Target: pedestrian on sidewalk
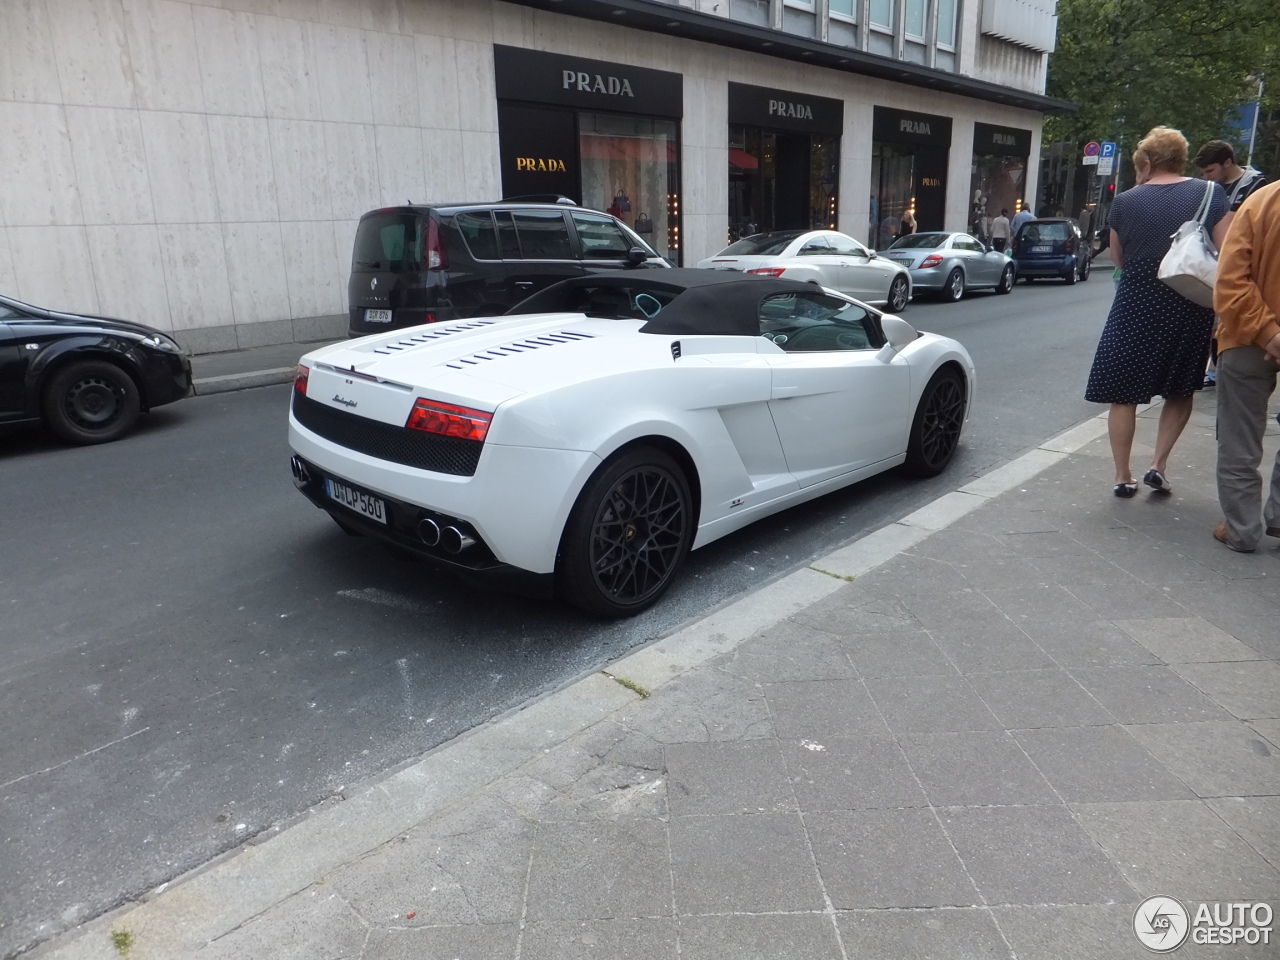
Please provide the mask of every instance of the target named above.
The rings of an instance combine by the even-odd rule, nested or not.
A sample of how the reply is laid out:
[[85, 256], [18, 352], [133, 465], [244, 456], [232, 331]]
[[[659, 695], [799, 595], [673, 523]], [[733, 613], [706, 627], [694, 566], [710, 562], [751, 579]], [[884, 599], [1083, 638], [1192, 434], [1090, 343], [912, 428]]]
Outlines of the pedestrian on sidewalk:
[[1277, 455], [1266, 506], [1262, 508], [1262, 478], [1259, 470], [1269, 400], [1275, 390], [1280, 363], [1280, 184], [1272, 184], [1253, 193], [1240, 207], [1221, 250], [1213, 300], [1218, 314], [1218, 444], [1217, 481], [1220, 504], [1225, 518], [1212, 532], [1215, 538], [1237, 552], [1254, 552], [1263, 534], [1280, 538], [1280, 451]]
[[990, 229], [993, 248], [1001, 253], [1005, 250], [1011, 235], [1011, 224], [1008, 218], [1008, 208], [1002, 208], [999, 216], [992, 220]]
[[[1226, 141], [1214, 140], [1205, 143], [1197, 153], [1193, 161], [1205, 179], [1214, 181], [1222, 185], [1228, 196], [1228, 213], [1225, 219], [1228, 229], [1235, 213], [1249, 196], [1268, 182], [1266, 176], [1250, 165], [1242, 167], [1236, 163], [1234, 148]], [[1205, 374], [1204, 387], [1208, 388], [1216, 386], [1216, 365], [1218, 349], [1215, 341], [1212, 346], [1210, 360]]]
[[[1134, 165], [1144, 160], [1150, 170], [1146, 182], [1117, 196], [1112, 205], [1109, 222], [1110, 254], [1120, 275], [1115, 297], [1095, 355], [1085, 395], [1088, 401], [1110, 404], [1108, 428], [1115, 469], [1114, 495], [1128, 499], [1138, 492], [1130, 465], [1138, 404], [1148, 403], [1156, 394], [1164, 397], [1153, 458], [1142, 482], [1160, 492], [1172, 489], [1165, 476], [1169, 454], [1189, 419], [1195, 391], [1201, 389], [1214, 319], [1213, 310], [1194, 304], [1157, 278], [1158, 267], [1180, 225], [1194, 218], [1204, 196], [1205, 182], [1181, 176], [1187, 161], [1187, 141], [1179, 131], [1164, 126], [1153, 128], [1139, 144]], [[1206, 223], [1219, 249], [1225, 236], [1226, 197], [1220, 186], [1214, 185]]]

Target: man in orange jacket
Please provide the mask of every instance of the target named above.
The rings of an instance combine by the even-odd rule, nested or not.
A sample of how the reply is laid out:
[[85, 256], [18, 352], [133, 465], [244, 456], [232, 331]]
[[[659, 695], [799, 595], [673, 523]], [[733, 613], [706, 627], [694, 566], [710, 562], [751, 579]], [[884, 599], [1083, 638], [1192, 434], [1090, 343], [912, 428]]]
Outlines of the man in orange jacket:
[[1243, 203], [1230, 227], [1220, 255], [1213, 302], [1218, 316], [1218, 493], [1225, 520], [1214, 529], [1215, 538], [1238, 552], [1254, 552], [1263, 535], [1280, 538], [1280, 456], [1278, 452], [1265, 508], [1261, 509], [1262, 479], [1259, 470], [1269, 401], [1280, 373], [1280, 182], [1258, 189]]

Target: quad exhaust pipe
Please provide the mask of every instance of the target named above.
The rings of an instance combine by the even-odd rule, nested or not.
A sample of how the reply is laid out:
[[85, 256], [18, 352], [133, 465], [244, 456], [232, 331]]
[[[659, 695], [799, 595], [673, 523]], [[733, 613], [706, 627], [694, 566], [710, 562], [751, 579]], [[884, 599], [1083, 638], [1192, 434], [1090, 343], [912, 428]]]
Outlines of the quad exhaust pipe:
[[441, 531], [439, 543], [446, 552], [455, 555], [459, 554], [464, 550], [474, 545], [477, 541], [454, 526], [448, 526]]
[[430, 547], [439, 547], [451, 555], [456, 555], [476, 544], [476, 539], [456, 526], [452, 525], [442, 526], [440, 521], [432, 517], [425, 517], [418, 522], [417, 534], [424, 544]]

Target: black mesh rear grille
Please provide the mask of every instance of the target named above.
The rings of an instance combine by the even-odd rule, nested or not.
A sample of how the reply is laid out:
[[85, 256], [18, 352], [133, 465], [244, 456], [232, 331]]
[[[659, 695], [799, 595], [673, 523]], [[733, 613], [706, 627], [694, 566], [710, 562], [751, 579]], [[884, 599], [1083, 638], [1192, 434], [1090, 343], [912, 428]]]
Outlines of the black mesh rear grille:
[[473, 476], [484, 442], [452, 437], [445, 437], [374, 420], [331, 407], [300, 394], [295, 389], [291, 409], [301, 425], [329, 441], [369, 456], [426, 470], [458, 476]]

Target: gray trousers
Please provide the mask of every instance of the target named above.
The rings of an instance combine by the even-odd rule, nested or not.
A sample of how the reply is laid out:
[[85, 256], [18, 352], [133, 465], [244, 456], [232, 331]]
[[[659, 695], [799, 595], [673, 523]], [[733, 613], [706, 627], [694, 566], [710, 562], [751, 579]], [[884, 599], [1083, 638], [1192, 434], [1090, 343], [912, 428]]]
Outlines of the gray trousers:
[[1263, 350], [1255, 346], [1231, 348], [1219, 354], [1217, 364], [1217, 435], [1218, 443], [1217, 482], [1219, 498], [1227, 526], [1228, 537], [1235, 546], [1256, 549], [1265, 529], [1280, 530], [1280, 451], [1277, 456], [1265, 509], [1261, 509], [1262, 479], [1259, 469], [1269, 400], [1275, 389], [1280, 366], [1267, 358]]

